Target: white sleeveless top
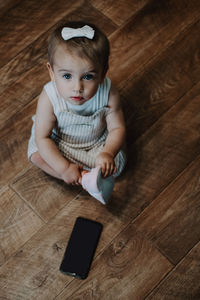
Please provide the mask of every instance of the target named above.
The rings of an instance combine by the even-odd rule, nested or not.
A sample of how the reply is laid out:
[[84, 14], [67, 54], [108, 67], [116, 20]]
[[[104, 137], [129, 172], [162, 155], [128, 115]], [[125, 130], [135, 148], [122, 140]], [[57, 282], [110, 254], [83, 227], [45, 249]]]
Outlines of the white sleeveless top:
[[[69, 160], [77, 164], [82, 165], [85, 169], [89, 170], [95, 166], [95, 161], [97, 156], [103, 149], [108, 132], [106, 126], [106, 116], [109, 112], [108, 102], [111, 83], [110, 78], [105, 78], [104, 82], [100, 84], [96, 94], [89, 100], [82, 105], [73, 105], [66, 101], [58, 94], [55, 83], [51, 81], [44, 86], [46, 92], [52, 105], [57, 121], [56, 127], [52, 131], [51, 137], [55, 142], [61, 153]], [[33, 124], [31, 137], [29, 141], [28, 156], [30, 158], [32, 154], [38, 150], [35, 141], [35, 118], [33, 117], [34, 124]], [[116, 175], [117, 177], [124, 167], [125, 163], [125, 154], [121, 150], [114, 159], [118, 170]]]

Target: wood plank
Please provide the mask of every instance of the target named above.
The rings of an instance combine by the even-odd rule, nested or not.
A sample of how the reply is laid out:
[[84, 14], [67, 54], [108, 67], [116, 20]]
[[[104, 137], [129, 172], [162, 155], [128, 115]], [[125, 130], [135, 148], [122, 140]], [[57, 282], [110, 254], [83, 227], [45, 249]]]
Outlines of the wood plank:
[[111, 206], [133, 217], [136, 217], [145, 207], [149, 205], [154, 198], [159, 195], [161, 191], [167, 187], [169, 183], [175, 179], [200, 153], [199, 141], [200, 109], [200, 82], [161, 118], [140, 138], [128, 148], [128, 162], [127, 171], [120, 180], [116, 182], [112, 200], [110, 203]]
[[130, 0], [117, 0], [119, 1], [111, 0], [101, 0], [103, 1], [95, 0], [89, 0], [91, 4], [99, 10], [116, 24], [120, 26], [121, 25], [129, 18], [135, 14], [142, 8], [143, 8], [145, 4], [149, 2], [149, 0], [138, 0], [134, 1]]
[[100, 11], [90, 4], [90, 1], [85, 0], [82, 6], [66, 16], [65, 21], [67, 21], [74, 20], [72, 21], [82, 20], [86, 22], [93, 23], [97, 26], [108, 36], [110, 36], [118, 27], [111, 19], [100, 12]]
[[200, 38], [199, 34], [200, 30], [200, 22], [197, 22], [182, 34], [179, 37], [173, 45], [165, 50], [162, 54], [145, 67], [142, 71], [127, 80], [121, 89], [122, 100], [128, 133], [127, 138], [127, 143], [129, 145], [149, 128], [156, 120], [182, 97], [195, 83], [199, 81], [200, 75], [200, 59], [198, 55], [200, 44]]
[[[138, 69], [142, 68], [154, 57], [158, 55], [167, 47], [175, 41], [180, 32], [185, 30], [197, 21], [200, 16], [200, 2], [196, 0], [189, 1], [190, 3], [186, 0], [181, 0], [177, 1], [171, 0], [165, 1], [151, 1], [134, 17], [118, 30], [111, 36], [111, 48], [112, 50], [110, 60], [110, 69], [109, 74], [115, 84], [119, 85], [128, 78], [132, 76]], [[118, 58], [120, 58], [120, 64]]]
[[[2, 17], [0, 21], [1, 29], [1, 38], [0, 49], [1, 55], [0, 66], [4, 65], [8, 62], [31, 43], [35, 40], [63, 17], [70, 13], [82, 4], [83, 4], [83, 0], [76, 0], [71, 3], [71, 2], [63, 0], [58, 1], [52, 0], [42, 0], [39, 6], [35, 0], [28, 0], [30, 1], [23, 0], [16, 6], [11, 9]], [[45, 11], [45, 17], [43, 16]]]
[[200, 243], [198, 243], [191, 251], [181, 262], [161, 283], [145, 300], [162, 300], [166, 299], [175, 300], [179, 299], [182, 300], [186, 300], [190, 299], [194, 300], [198, 300], [200, 295], [200, 290], [199, 286], [200, 278]]
[[[15, 118], [18, 113], [24, 109], [25, 105], [30, 102], [40, 94], [45, 83], [48, 81], [49, 75], [45, 65], [44, 61], [36, 63], [36, 65], [26, 72], [20, 75], [18, 79], [13, 82], [4, 90], [0, 96], [0, 130], [3, 130], [4, 126], [9, 126], [11, 122]], [[32, 112], [35, 113], [35, 111]]]
[[[100, 254], [119, 232], [125, 228], [130, 219], [126, 218], [122, 215], [116, 216], [110, 212], [100, 203], [96, 200], [92, 200], [89, 196], [83, 195], [71, 202], [59, 212], [53, 220], [44, 227], [30, 240], [9, 261], [0, 268], [0, 284], [1, 296], [10, 299], [18, 299], [23, 300], [30, 299], [53, 299], [74, 278], [60, 274], [59, 267], [73, 226], [77, 216], [81, 216], [94, 219], [102, 223], [104, 227], [96, 253], [95, 260]], [[164, 268], [168, 267], [168, 263], [166, 263]]]
[[82, 190], [81, 187], [73, 187], [64, 183], [63, 181], [57, 180], [47, 175], [36, 167], [32, 167], [18, 176], [11, 182], [11, 186], [16, 193], [29, 204], [30, 207], [46, 222], [48, 221], [58, 213], [60, 209], [76, 197], [78, 193]]
[[0, 195], [0, 208], [1, 206], [0, 215], [0, 266], [4, 264], [8, 258], [12, 255], [26, 242], [41, 228], [44, 223], [11, 189], [7, 187]]
[[27, 143], [30, 136], [30, 132], [32, 124], [31, 116], [34, 114], [36, 107], [36, 99], [35, 99], [19, 113], [14, 117], [7, 122], [1, 131], [0, 142], [0, 166], [1, 164], [0, 173], [0, 190], [4, 186], [8, 184], [11, 180], [14, 177], [21, 171], [26, 168], [29, 164], [27, 157]]
[[138, 230], [144, 234], [147, 238], [152, 240], [153, 242], [172, 263], [177, 264], [190, 250], [200, 240], [200, 209], [199, 205], [200, 183], [200, 178], [199, 174], [200, 166], [200, 157], [198, 157], [169, 187], [154, 200], [152, 204], [136, 219], [134, 223]]
[[160, 280], [169, 272], [172, 267], [168, 260], [161, 255], [157, 250], [136, 231], [133, 225], [130, 225], [120, 234], [96, 261], [93, 266], [89, 277], [81, 283], [74, 279], [59, 296], [55, 298], [56, 300], [73, 299], [85, 299], [89, 300], [96, 299], [144, 299], [145, 297]]

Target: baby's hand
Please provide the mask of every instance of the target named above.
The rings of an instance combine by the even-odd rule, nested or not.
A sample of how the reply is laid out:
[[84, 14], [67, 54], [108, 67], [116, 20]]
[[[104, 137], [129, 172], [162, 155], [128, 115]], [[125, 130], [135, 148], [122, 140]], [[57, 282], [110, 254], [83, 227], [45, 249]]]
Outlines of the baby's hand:
[[110, 154], [106, 152], [102, 152], [97, 156], [96, 161], [96, 166], [100, 165], [101, 166], [101, 170], [104, 177], [109, 176], [116, 172], [116, 168], [113, 156]]
[[81, 178], [82, 178], [81, 174], [81, 170], [82, 170], [81, 166], [79, 166], [73, 163], [70, 163], [69, 167], [63, 172], [62, 177], [62, 178], [67, 184], [78, 185], [81, 183]]

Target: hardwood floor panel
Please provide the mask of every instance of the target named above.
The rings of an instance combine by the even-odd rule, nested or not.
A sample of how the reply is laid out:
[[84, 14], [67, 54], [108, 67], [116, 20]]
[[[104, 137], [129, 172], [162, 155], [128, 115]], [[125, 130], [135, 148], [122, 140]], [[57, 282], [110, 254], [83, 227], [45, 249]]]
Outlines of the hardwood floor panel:
[[[98, 247], [95, 255], [95, 259], [115, 237], [122, 230], [123, 230], [130, 220], [122, 215], [118, 218], [111, 213], [100, 203], [89, 196], [84, 195], [72, 201], [61, 210], [57, 216], [39, 231], [31, 240], [27, 242], [23, 248], [5, 264], [0, 269], [0, 296], [9, 299], [18, 299], [22, 300], [41, 299], [52, 299], [62, 291], [74, 278], [61, 274], [59, 268], [64, 252], [76, 218], [80, 216], [96, 220], [102, 223], [104, 227]], [[163, 273], [171, 265], [164, 259], [158, 255], [160, 260], [166, 264], [162, 267]], [[76, 281], [80, 284], [80, 280]]]
[[[36, 65], [26, 72], [20, 75], [17, 80], [13, 82], [10, 86], [8, 86], [0, 96], [1, 101], [0, 102], [0, 131], [4, 128], [9, 126], [11, 119], [14, 123], [15, 117], [17, 120], [17, 114], [24, 109], [25, 106], [41, 93], [43, 86], [48, 80], [49, 76], [45, 64], [46, 60], [45, 59], [40, 64], [39, 61]], [[35, 112], [33, 110], [33, 115]]]
[[198, 243], [191, 251], [181, 262], [161, 283], [153, 292], [151, 295], [144, 299], [149, 300], [187, 300], [189, 299], [194, 300], [198, 300], [200, 295], [200, 289], [199, 285], [200, 279], [200, 243]]
[[82, 190], [81, 187], [74, 187], [66, 185], [64, 182], [55, 179], [47, 175], [42, 171], [35, 167], [32, 167], [22, 174], [18, 176], [12, 181], [11, 185], [18, 195], [25, 200], [40, 217], [46, 222], [48, 221], [58, 213], [60, 209], [73, 199]]
[[85, 20], [84, 21], [96, 24], [108, 37], [115, 31], [118, 27], [110, 18], [103, 14], [92, 5], [90, 4], [91, 0], [85, 0], [83, 5], [79, 8], [78, 8], [71, 13], [66, 16], [65, 20], [69, 21], [73, 20], [74, 21], [81, 20]]
[[193, 164], [188, 167], [164, 192], [160, 194], [158, 198], [141, 214], [134, 223], [138, 230], [144, 234], [147, 238], [151, 239], [162, 252], [169, 258], [172, 263], [177, 264], [190, 250], [200, 240], [200, 209], [199, 205], [200, 183], [200, 177], [199, 173], [200, 167], [200, 157], [195, 160]]
[[0, 66], [1, 66], [8, 62], [27, 46], [35, 40], [63, 17], [70, 13], [75, 9], [80, 6], [83, 2], [82, 0], [76, 0], [72, 2], [67, 1], [63, 0], [58, 1], [52, 0], [42, 0], [39, 6], [38, 2], [34, 0], [23, 0], [16, 6], [12, 9], [8, 10], [1, 19], [0, 22], [2, 32], [0, 48], [1, 55]]
[[81, 283], [74, 279], [66, 288], [55, 300], [76, 299], [85, 299], [89, 300], [96, 299], [143, 299], [151, 290], [170, 270], [172, 266], [157, 250], [136, 231], [133, 225], [131, 225], [123, 231], [121, 233], [95, 262], [91, 271], [91, 275]]
[[[30, 76], [29, 75], [30, 72], [32, 72], [32, 80], [36, 76], [38, 76], [38, 74], [34, 72], [39, 66], [43, 66], [43, 73], [46, 69], [47, 55], [47, 35], [43, 36], [39, 38], [29, 46], [26, 48], [1, 68], [1, 73], [0, 77], [1, 81], [0, 85], [1, 89], [1, 95], [5, 91], [11, 89], [14, 83], [15, 86], [16, 82], [23, 81], [26, 75]], [[42, 77], [42, 69], [40, 75]], [[31, 79], [30, 82], [31, 84]]]
[[[90, 218], [99, 222], [103, 224], [103, 232], [101, 236], [98, 248], [101, 252], [118, 234], [122, 230], [131, 222], [131, 218], [126, 216], [121, 213], [116, 216], [115, 211], [108, 210], [107, 206], [102, 205], [99, 201], [89, 195], [86, 191], [82, 191], [76, 198], [67, 205], [53, 218], [49, 222], [49, 224], [53, 224], [57, 225], [62, 226], [62, 224], [67, 224], [68, 231], [65, 233], [71, 232], [75, 220], [79, 215], [86, 218]], [[95, 257], [97, 256], [99, 252], [95, 253]]]
[[149, 62], [153, 57], [159, 55], [167, 47], [175, 41], [180, 32], [185, 30], [197, 21], [200, 16], [200, 9], [199, 1], [193, 0], [189, 3], [186, 0], [182, 1], [166, 0], [168, 1], [152, 1], [146, 6], [134, 17], [118, 30], [111, 35], [111, 48], [112, 50], [110, 60], [110, 69], [109, 74], [115, 84], [119, 85], [123, 83], [136, 72], [136, 70], [143, 68], [145, 64]]
[[[7, 188], [0, 194], [0, 208], [1, 206], [0, 215], [0, 266], [4, 264], [8, 258], [12, 255], [27, 241], [41, 228], [44, 223], [42, 221], [11, 189]], [[28, 225], [31, 223], [31, 226]], [[1, 298], [1, 292], [0, 295]]]
[[127, 171], [120, 180], [116, 182], [112, 200], [109, 205], [134, 217], [140, 213], [144, 208], [150, 204], [152, 200], [162, 192], [168, 185], [172, 181], [187, 167], [189, 163], [193, 161], [200, 153], [199, 140], [200, 100], [200, 82], [161, 118], [140, 138], [128, 148], [128, 162]]
[[132, 132], [127, 137], [127, 142], [129, 146], [137, 138], [145, 132], [157, 119], [180, 99], [195, 83], [199, 81], [200, 75], [200, 58], [198, 54], [200, 46], [200, 38], [199, 34], [200, 30], [200, 21], [188, 29], [184, 34], [180, 36], [172, 46], [168, 48], [158, 57], [147, 66], [145, 66], [144, 70], [138, 74], [127, 80], [121, 90], [123, 108], [126, 118], [126, 124], [129, 132]]
[[27, 151], [28, 141], [32, 124], [31, 116], [34, 114], [36, 107], [36, 101], [33, 101], [28, 105], [19, 113], [13, 118], [9, 120], [1, 130], [0, 143], [0, 166], [1, 164], [0, 173], [0, 190], [4, 186], [8, 184], [19, 172], [26, 168], [29, 164], [27, 157]]
[[94, 6], [115, 23], [119, 25], [121, 25], [129, 18], [135, 14], [142, 8], [143, 8], [145, 4], [149, 2], [149, 0], [138, 0], [134, 1], [130, 0], [117, 0], [119, 1], [111, 0], [101, 0], [103, 1], [95, 0], [89, 0], [92, 5]]
[[[1, 298], [8, 299], [18, 299], [22, 300], [41, 299], [41, 300], [48, 299], [53, 299], [53, 296], [59, 292], [69, 282], [70, 278], [63, 277], [58, 270], [62, 255], [62, 246], [64, 249], [64, 241], [66, 237], [66, 228], [63, 226], [46, 226], [39, 232], [34, 237], [9, 260], [0, 269], [0, 292]], [[63, 245], [61, 246], [61, 241]]]

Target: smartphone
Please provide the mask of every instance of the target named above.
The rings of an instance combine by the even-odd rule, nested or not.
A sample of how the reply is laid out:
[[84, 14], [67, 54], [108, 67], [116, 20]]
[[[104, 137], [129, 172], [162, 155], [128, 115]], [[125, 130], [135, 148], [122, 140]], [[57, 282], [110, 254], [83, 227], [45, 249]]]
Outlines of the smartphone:
[[101, 223], [88, 219], [82, 217], [78, 217], [74, 225], [67, 247], [62, 261], [60, 267], [60, 271], [65, 274], [70, 275], [77, 278], [84, 279], [88, 276], [89, 271], [92, 261], [103, 227]]

